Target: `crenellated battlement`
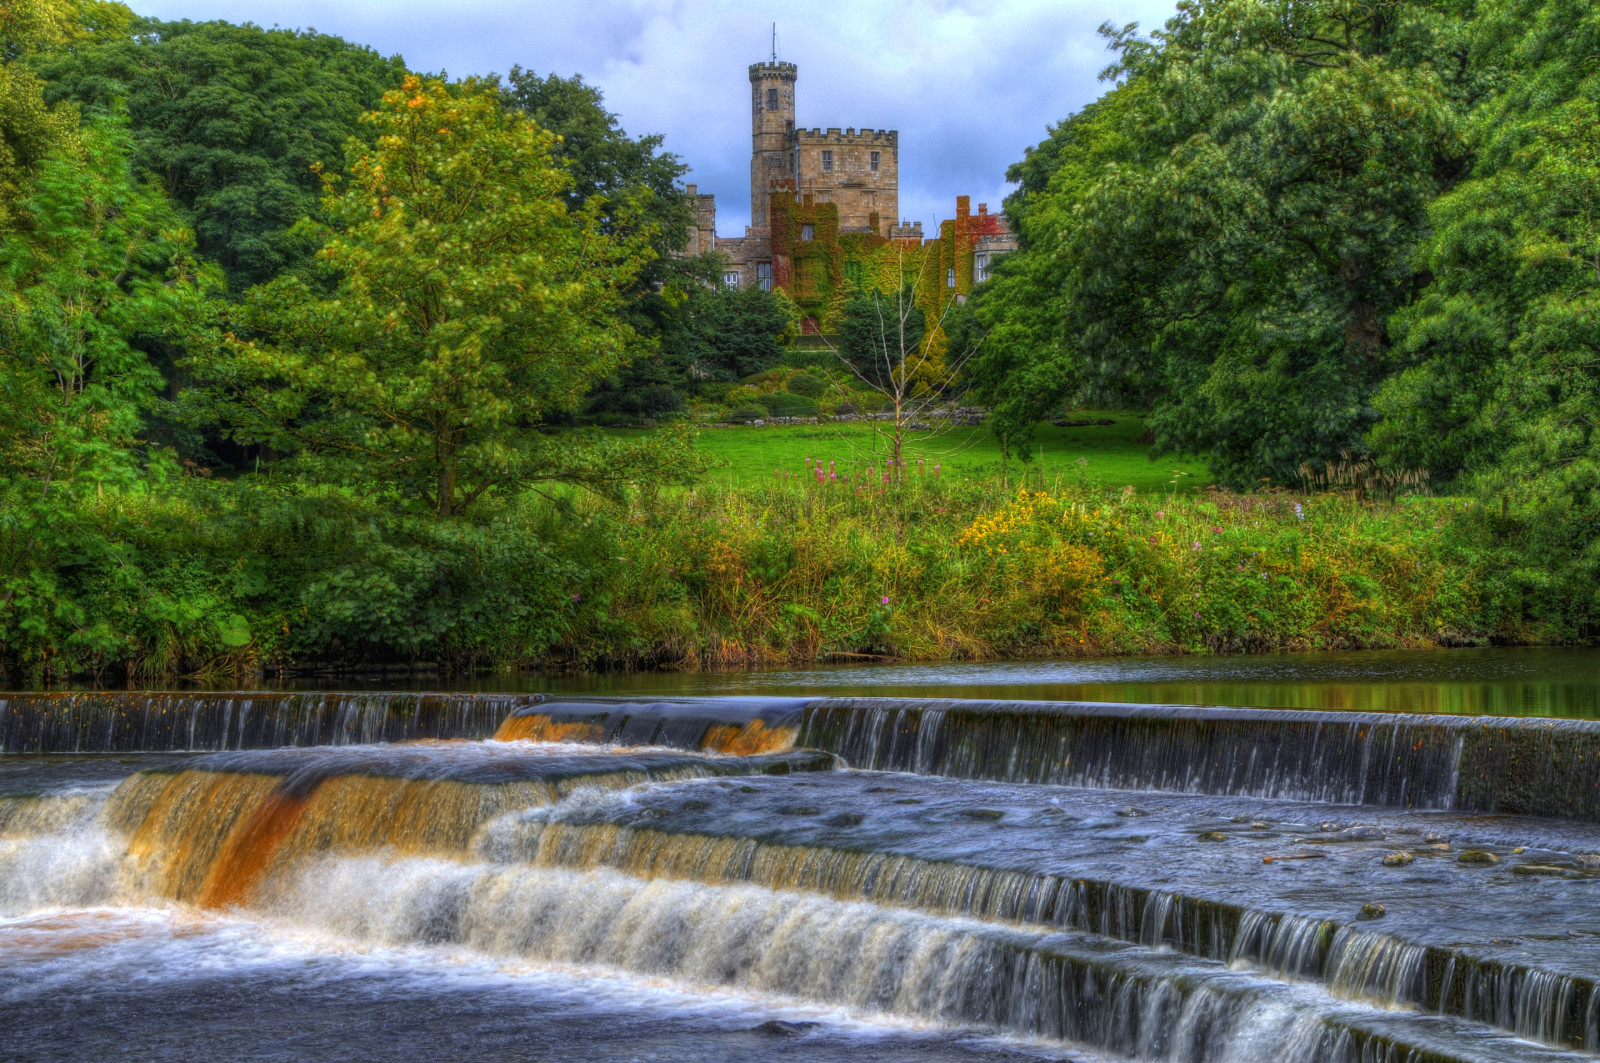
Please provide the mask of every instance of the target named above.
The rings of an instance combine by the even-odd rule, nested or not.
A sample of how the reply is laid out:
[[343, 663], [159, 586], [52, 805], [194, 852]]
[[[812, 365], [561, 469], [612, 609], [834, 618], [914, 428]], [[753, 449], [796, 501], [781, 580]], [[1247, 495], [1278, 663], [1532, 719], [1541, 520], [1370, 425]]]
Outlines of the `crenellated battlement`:
[[832, 144], [858, 143], [879, 146], [896, 147], [898, 142], [898, 130], [841, 128], [836, 127], [818, 128], [797, 129], [794, 134], [797, 144], [808, 144], [824, 142]]
[[749, 77], [752, 82], [774, 79], [793, 82], [797, 79], [797, 65], [793, 63], [780, 62], [761, 62], [749, 65]]

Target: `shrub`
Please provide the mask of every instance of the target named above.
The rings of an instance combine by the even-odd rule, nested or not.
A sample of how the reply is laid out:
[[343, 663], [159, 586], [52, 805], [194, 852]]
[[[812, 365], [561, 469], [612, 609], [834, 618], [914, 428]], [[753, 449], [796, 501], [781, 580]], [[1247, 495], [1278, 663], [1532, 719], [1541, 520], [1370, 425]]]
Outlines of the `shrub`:
[[816, 416], [818, 411], [816, 403], [800, 396], [783, 392], [779, 392], [760, 396], [758, 401], [772, 416], [793, 417], [801, 417]]
[[804, 372], [796, 374], [790, 378], [787, 384], [787, 392], [810, 399], [815, 399], [821, 396], [827, 389], [827, 382], [821, 377], [811, 373]]
[[727, 423], [747, 423], [757, 420], [764, 420], [768, 415], [767, 411], [762, 405], [752, 403], [738, 406], [728, 411], [723, 418]]
[[685, 406], [684, 397], [677, 391], [668, 385], [651, 385], [639, 391], [637, 395], [638, 406], [642, 414], [656, 417], [684, 412]]

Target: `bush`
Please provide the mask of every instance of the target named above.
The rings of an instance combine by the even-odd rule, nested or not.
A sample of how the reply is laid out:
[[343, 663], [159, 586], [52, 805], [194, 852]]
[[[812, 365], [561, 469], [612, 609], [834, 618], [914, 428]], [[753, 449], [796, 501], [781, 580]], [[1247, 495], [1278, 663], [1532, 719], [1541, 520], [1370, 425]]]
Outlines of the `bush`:
[[816, 416], [818, 411], [816, 403], [800, 396], [783, 392], [762, 395], [758, 401], [772, 416], [793, 417], [803, 417]]
[[833, 411], [835, 416], [856, 415], [859, 411], [855, 403], [848, 401], [842, 401], [836, 404]]
[[726, 405], [733, 407], [753, 404], [759, 401], [760, 393], [751, 387], [740, 385], [730, 389], [721, 401]]
[[709, 402], [714, 403], [721, 403], [726, 399], [730, 391], [736, 386], [731, 383], [724, 381], [706, 381], [701, 383], [698, 389], [698, 395]]
[[651, 385], [637, 392], [637, 404], [642, 414], [656, 417], [684, 412], [685, 406], [684, 397], [677, 391], [668, 385]]
[[760, 405], [752, 403], [736, 407], [728, 411], [723, 418], [727, 423], [747, 423], [757, 420], [764, 420], [768, 415], [767, 410]]
[[811, 373], [804, 372], [795, 374], [787, 383], [787, 391], [795, 395], [814, 400], [822, 395], [827, 389], [828, 385], [826, 379]]
[[798, 369], [816, 368], [827, 369], [837, 368], [841, 363], [834, 352], [824, 347], [810, 348], [792, 348], [785, 349], [781, 364], [788, 367]]

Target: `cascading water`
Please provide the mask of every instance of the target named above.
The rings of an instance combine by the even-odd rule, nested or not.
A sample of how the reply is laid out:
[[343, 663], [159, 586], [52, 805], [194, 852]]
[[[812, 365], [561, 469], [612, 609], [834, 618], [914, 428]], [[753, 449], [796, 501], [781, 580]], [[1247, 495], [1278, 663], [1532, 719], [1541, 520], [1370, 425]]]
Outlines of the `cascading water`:
[[[486, 964], [507, 986], [553, 973], [584, 986], [609, 1024], [636, 1007], [782, 1016], [727, 1036], [779, 1038], [786, 1056], [860, 1058], [1012, 1058], [1012, 1053], [1163, 1063], [1445, 1063], [1600, 1058], [1600, 940], [1577, 922], [1600, 886], [1600, 817], [1580, 790], [1600, 734], [1591, 724], [1176, 708], [816, 699], [539, 703], [506, 697], [493, 710], [446, 695], [163, 705], [156, 695], [116, 695], [145, 719], [191, 718], [195, 729], [176, 740], [173, 729], [110, 723], [90, 696], [8, 710], [7, 748], [123, 749], [152, 735], [148, 752], [109, 756], [12, 754], [0, 761], [0, 1022], [41, 1014], [45, 985], [91, 996], [122, 957], [211, 949], [208, 971], [298, 948], [297, 971]], [[761, 1058], [778, 1042], [740, 1042], [706, 1058]], [[619, 1003], [604, 988], [623, 978], [652, 1002]]]

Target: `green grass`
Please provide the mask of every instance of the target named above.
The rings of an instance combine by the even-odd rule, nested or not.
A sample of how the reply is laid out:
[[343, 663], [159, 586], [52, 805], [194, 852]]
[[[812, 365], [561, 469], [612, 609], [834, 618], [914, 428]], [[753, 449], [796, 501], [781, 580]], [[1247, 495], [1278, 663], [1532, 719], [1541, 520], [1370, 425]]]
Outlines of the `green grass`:
[[[1141, 415], [1118, 411], [1080, 411], [1072, 419], [1110, 418], [1115, 425], [1062, 428], [1046, 423], [1039, 425], [1032, 462], [1025, 467], [1014, 458], [1002, 468], [1001, 447], [986, 427], [963, 427], [935, 433], [915, 432], [907, 436], [906, 457], [912, 468], [922, 458], [924, 475], [940, 464], [940, 476], [977, 479], [1004, 474], [1012, 481], [1053, 486], [1058, 480], [1110, 487], [1132, 486], [1142, 492], [1194, 491], [1212, 481], [1203, 461], [1166, 455], [1152, 462], [1149, 445], [1138, 441], [1146, 429]], [[841, 473], [880, 463], [889, 455], [889, 439], [874, 429], [891, 427], [883, 422], [853, 422], [798, 426], [699, 426], [697, 446], [727, 464], [708, 475], [715, 482], [738, 487], [777, 480], [779, 472], [805, 476], [807, 458], [834, 462]], [[625, 437], [644, 430], [613, 430], [616, 436]]]

